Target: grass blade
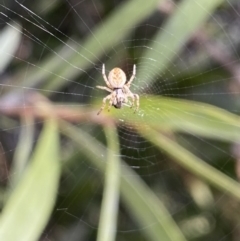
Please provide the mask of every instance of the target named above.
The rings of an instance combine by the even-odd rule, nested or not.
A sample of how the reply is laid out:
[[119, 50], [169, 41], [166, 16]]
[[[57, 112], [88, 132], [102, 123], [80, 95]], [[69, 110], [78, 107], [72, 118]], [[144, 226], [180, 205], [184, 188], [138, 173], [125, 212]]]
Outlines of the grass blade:
[[[148, 240], [155, 241], [163, 240], [164, 241], [186, 241], [186, 240], [171, 216], [160, 201], [144, 182], [138, 177], [138, 175], [121, 160], [122, 165], [121, 168], [121, 194], [129, 211], [136, 219], [142, 227], [142, 232], [146, 235]], [[61, 131], [73, 141], [75, 142], [78, 147], [94, 166], [104, 173], [106, 165], [105, 157], [107, 152], [104, 146], [94, 138], [77, 128], [65, 122], [61, 122]]]
[[[145, 67], [139, 69], [138, 76], [142, 81], [138, 84], [137, 88], [141, 88], [147, 84], [151, 84], [151, 82], [155, 80], [156, 75], [165, 70], [167, 66], [172, 60], [178, 56], [179, 52], [183, 47], [184, 45], [197, 29], [199, 29], [204, 22], [211, 16], [213, 11], [224, 1], [222, 0], [203, 0], [199, 1], [195, 0], [183, 0], [180, 4], [176, 6], [176, 9], [162, 28], [165, 31], [159, 31], [156, 36], [152, 40], [152, 45], [149, 45], [143, 56], [144, 59], [151, 60], [151, 66], [149, 69], [149, 65], [145, 65]], [[146, 74], [151, 71], [149, 74], [150, 78], [145, 78]]]
[[15, 187], [21, 178], [23, 174], [30, 156], [32, 149], [32, 148], [34, 141], [34, 123], [33, 116], [29, 115], [26, 115], [22, 117], [20, 134], [19, 137], [18, 144], [14, 154], [14, 158], [13, 163], [11, 169], [11, 188]]
[[119, 144], [118, 139], [117, 132], [114, 126], [105, 126], [105, 134], [107, 138], [107, 144], [108, 148], [107, 153], [107, 159], [105, 175], [105, 181], [103, 197], [100, 218], [99, 229], [98, 234], [97, 241], [114, 241], [115, 239], [117, 223], [117, 219], [119, 199], [120, 180], [121, 170], [121, 164], [119, 158], [120, 155], [119, 150]]
[[149, 126], [157, 128], [161, 130], [167, 130], [183, 132], [193, 135], [197, 135], [210, 138], [214, 138], [227, 141], [238, 141], [240, 133], [240, 121], [238, 116], [227, 111], [211, 105], [198, 102], [163, 97], [155, 96], [145, 96], [140, 99], [140, 110], [138, 113], [134, 114], [132, 109], [125, 107], [122, 111], [112, 108], [110, 114], [110, 115], [115, 117], [117, 120], [120, 119], [126, 123], [136, 126]]
[[9, 241], [31, 241], [38, 240], [48, 220], [54, 205], [57, 191], [60, 173], [59, 154], [59, 144], [57, 127], [55, 121], [45, 121], [44, 129], [41, 135], [34, 153], [31, 162], [26, 170], [24, 175], [10, 196], [5, 205], [0, 217], [0, 240]]
[[185, 149], [175, 142], [161, 133], [154, 130], [150, 128], [145, 130], [140, 128], [138, 130], [140, 134], [155, 145], [160, 149], [163, 150], [183, 167], [190, 171], [192, 173], [203, 179], [217, 188], [221, 190], [225, 193], [227, 193], [240, 200], [240, 184], [234, 180], [219, 171], [202, 160], [187, 150]]

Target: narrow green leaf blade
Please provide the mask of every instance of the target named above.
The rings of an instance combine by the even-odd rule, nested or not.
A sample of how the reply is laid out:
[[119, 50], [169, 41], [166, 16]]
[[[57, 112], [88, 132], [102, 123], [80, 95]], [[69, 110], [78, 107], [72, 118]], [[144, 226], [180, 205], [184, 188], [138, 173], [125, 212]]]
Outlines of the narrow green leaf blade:
[[[163, 240], [164, 241], [186, 241], [186, 240], [171, 216], [157, 197], [143, 181], [138, 176], [130, 167], [121, 160], [121, 194], [129, 211], [136, 219], [142, 227], [142, 232], [147, 236], [148, 240], [155, 241]], [[74, 141], [91, 163], [94, 166], [104, 173], [106, 165], [106, 148], [99, 142], [85, 132], [65, 122], [61, 122], [61, 131], [73, 141]]]
[[133, 110], [126, 106], [121, 110], [112, 108], [109, 114], [124, 123], [130, 124], [134, 126], [149, 126], [157, 128], [161, 130], [167, 130], [176, 131], [193, 135], [198, 135], [204, 137], [213, 138], [228, 141], [238, 141], [240, 134], [240, 121], [239, 117], [225, 110], [208, 104], [197, 102], [178, 99], [156, 96], [152, 96], [144, 96], [140, 98], [140, 108], [139, 112], [134, 114]]
[[[222, 0], [203, 0], [199, 1], [195, 0], [183, 0], [178, 6], [177, 4], [175, 11], [171, 15], [166, 23], [152, 40], [151, 43], [143, 55], [143, 59], [147, 60], [151, 62], [151, 68], [148, 63], [145, 67], [139, 69], [137, 76], [141, 80], [137, 86], [139, 89], [147, 84], [151, 84], [154, 80], [157, 74], [165, 70], [170, 62], [177, 57], [180, 51], [186, 42], [193, 34], [196, 30], [200, 28], [205, 21], [211, 16], [213, 11], [224, 1]], [[145, 78], [147, 74], [148, 78]]]
[[117, 228], [117, 223], [119, 199], [120, 186], [121, 168], [119, 145], [118, 137], [116, 128], [113, 125], [105, 127], [105, 133], [107, 140], [107, 147], [108, 145], [107, 154], [107, 160], [105, 174], [105, 181], [103, 197], [101, 208], [99, 227], [97, 241], [114, 241], [115, 239]]
[[19, 137], [18, 144], [15, 150], [13, 161], [11, 169], [11, 188], [17, 184], [21, 178], [23, 174], [29, 159], [33, 147], [34, 139], [34, 120], [33, 116], [29, 115], [30, 116], [27, 115], [22, 117], [21, 124], [21, 128]]
[[144, 229], [143, 231], [148, 238], [153, 241], [157, 241], [161, 240], [166, 241], [186, 241], [186, 240], [181, 231], [172, 218], [171, 215], [162, 203], [154, 193], [141, 179], [132, 169], [125, 165], [122, 169], [123, 174], [121, 189], [124, 201], [127, 206], [129, 211], [136, 219]]
[[234, 180], [219, 171], [202, 160], [181, 146], [177, 143], [156, 130], [150, 128], [144, 129], [139, 128], [138, 130], [140, 134], [155, 145], [161, 150], [163, 150], [170, 156], [176, 160], [180, 165], [188, 170], [192, 173], [200, 177], [224, 192], [227, 193], [240, 200], [240, 184]]
[[59, 140], [56, 121], [50, 120], [45, 123], [44, 129], [41, 135], [34, 153], [30, 164], [22, 178], [9, 198], [1, 214], [0, 221], [0, 240], [9, 241], [33, 241], [38, 239], [46, 225], [54, 205], [57, 191], [60, 173], [59, 154]]

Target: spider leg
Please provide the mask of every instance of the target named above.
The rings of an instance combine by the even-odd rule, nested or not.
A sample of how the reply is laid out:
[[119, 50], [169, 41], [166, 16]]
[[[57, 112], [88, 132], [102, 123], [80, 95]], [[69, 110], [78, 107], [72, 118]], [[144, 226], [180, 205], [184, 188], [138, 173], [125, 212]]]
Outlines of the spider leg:
[[136, 105], [136, 107], [134, 111], [134, 112], [138, 111], [139, 107], [139, 96], [138, 94], [134, 94], [132, 93], [126, 83], [123, 87], [123, 89], [125, 92], [127, 97], [130, 97], [133, 101], [131, 108], [135, 105]]
[[130, 95], [128, 94], [132, 92], [130, 91], [128, 86], [126, 85], [128, 84], [125, 84], [122, 89], [123, 90], [123, 94], [124, 92], [126, 95]]
[[105, 73], [105, 64], [103, 64], [102, 69], [102, 74], [104, 79], [107, 86], [111, 89], [111, 85], [110, 84]]
[[107, 96], [103, 99], [103, 104], [98, 113], [96, 114], [99, 115], [100, 114], [103, 109], [104, 109], [106, 105], [106, 101], [109, 100], [111, 100], [112, 96], [112, 94], [111, 94]]
[[132, 93], [129, 89], [126, 84], [122, 87], [124, 88], [122, 89], [125, 94], [125, 97], [124, 102], [127, 103], [128, 102], [128, 98], [131, 98], [132, 102], [131, 109], [134, 105], [134, 101], [135, 99]]
[[112, 106], [113, 100], [112, 102], [112, 97], [109, 102], [108, 111], [109, 112]]
[[108, 112], [109, 112], [112, 106], [114, 101], [116, 98], [116, 93], [114, 90], [111, 95], [111, 97], [109, 101]]
[[127, 84], [125, 85], [129, 88], [136, 75], [136, 65], [134, 64], [133, 68], [133, 72], [131, 77]]
[[133, 94], [129, 94], [128, 97], [131, 98], [132, 104], [131, 102], [131, 107], [129, 108], [133, 108], [135, 104], [135, 102], [134, 104], [135, 98]]
[[102, 89], [108, 91], [108, 92], [112, 92], [112, 90], [110, 88], [102, 86], [96, 86], [96, 88]]
[[138, 111], [139, 107], [139, 95], [135, 94], [133, 94], [135, 98], [136, 102], [136, 108], [134, 112], [134, 113]]

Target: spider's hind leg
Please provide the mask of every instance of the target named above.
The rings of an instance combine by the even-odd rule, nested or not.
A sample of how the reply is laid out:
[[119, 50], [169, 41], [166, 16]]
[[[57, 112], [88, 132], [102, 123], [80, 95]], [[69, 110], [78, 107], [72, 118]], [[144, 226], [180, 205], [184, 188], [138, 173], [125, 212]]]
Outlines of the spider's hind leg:
[[129, 95], [128, 97], [132, 98], [131, 99], [131, 104], [130, 108], [133, 108], [135, 105], [134, 101], [135, 101], [134, 95]]
[[[123, 92], [125, 96], [124, 101], [122, 102], [127, 103], [129, 103], [130, 102], [131, 104], [130, 108], [132, 108], [134, 105], [134, 97], [130, 90], [129, 89], [125, 84], [123, 87]], [[128, 100], [128, 98], [131, 98], [131, 102]]]

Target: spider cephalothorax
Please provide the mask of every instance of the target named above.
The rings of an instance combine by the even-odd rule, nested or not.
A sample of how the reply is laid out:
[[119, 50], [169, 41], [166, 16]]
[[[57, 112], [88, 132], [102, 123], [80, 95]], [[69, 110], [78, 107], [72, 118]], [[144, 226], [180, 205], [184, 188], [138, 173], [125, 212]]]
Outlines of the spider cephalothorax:
[[129, 97], [130, 98], [132, 99], [132, 106], [136, 106], [135, 112], [136, 111], [137, 111], [139, 107], [139, 97], [137, 94], [133, 94], [129, 89], [131, 84], [135, 77], [136, 73], [136, 67], [134, 64], [133, 68], [133, 72], [132, 76], [128, 82], [126, 84], [126, 76], [123, 70], [119, 68], [115, 68], [110, 71], [108, 78], [107, 77], [105, 73], [105, 65], [103, 64], [102, 70], [102, 74], [104, 79], [107, 86], [108, 87], [102, 86], [96, 86], [97, 88], [106, 90], [111, 93], [103, 99], [103, 104], [101, 108], [98, 113], [99, 115], [104, 108], [105, 108], [106, 102], [108, 100], [109, 100], [109, 104], [108, 111], [110, 110], [111, 106], [115, 106], [114, 107], [119, 109], [122, 107], [123, 103], [127, 103]]

